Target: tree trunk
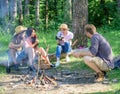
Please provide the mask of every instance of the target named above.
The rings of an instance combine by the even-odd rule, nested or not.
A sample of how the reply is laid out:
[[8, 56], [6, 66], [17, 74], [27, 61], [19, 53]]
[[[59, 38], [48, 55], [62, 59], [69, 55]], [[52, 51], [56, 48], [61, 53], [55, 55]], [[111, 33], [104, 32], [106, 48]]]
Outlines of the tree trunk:
[[8, 0], [0, 0], [0, 17], [1, 19], [0, 20], [1, 26], [4, 32], [5, 31], [6, 33], [7, 22], [9, 19], [8, 18], [9, 14], [8, 7]]
[[47, 30], [48, 26], [48, 17], [49, 19], [48, 10], [48, 0], [46, 0], [45, 3], [46, 7], [45, 8], [45, 21], [46, 27], [45, 27]]
[[13, 22], [14, 21], [17, 15], [17, 0], [10, 0], [10, 18]]
[[75, 47], [86, 46], [87, 46], [87, 39], [84, 33], [84, 25], [87, 24], [88, 20], [88, 0], [73, 0], [73, 18], [72, 27], [74, 34], [74, 40], [78, 40], [78, 41], [75, 46]]
[[118, 11], [120, 14], [120, 0], [118, 0]]
[[18, 10], [19, 22], [20, 26], [22, 23], [23, 19], [22, 6], [22, 1], [20, 0], [18, 0]]
[[36, 24], [38, 27], [39, 23], [39, 5], [40, 1], [38, 0], [36, 0]]
[[8, 8], [8, 0], [0, 0], [1, 13], [0, 11], [1, 16], [0, 17], [3, 18], [4, 18], [9, 15]]
[[65, 11], [64, 15], [64, 19], [65, 23], [67, 23], [69, 26], [70, 28], [72, 26], [71, 21], [72, 23], [72, 0], [66, 0], [65, 9], [64, 13]]
[[24, 12], [24, 16], [29, 16], [29, 12], [30, 14], [29, 9], [29, 5], [30, 1], [29, 0], [25, 0], [25, 7]]
[[2, 4], [1, 0], [0, 1], [0, 18], [2, 18]]

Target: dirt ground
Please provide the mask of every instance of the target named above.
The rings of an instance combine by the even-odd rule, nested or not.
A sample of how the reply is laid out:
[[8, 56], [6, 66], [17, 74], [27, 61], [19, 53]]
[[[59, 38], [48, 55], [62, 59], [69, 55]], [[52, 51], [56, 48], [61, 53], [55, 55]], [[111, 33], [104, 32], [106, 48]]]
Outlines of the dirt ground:
[[46, 71], [46, 74], [50, 77], [54, 76], [55, 79], [56, 77], [56, 81], [58, 84], [57, 86], [45, 84], [46, 85], [41, 85], [41, 87], [36, 88], [36, 87], [32, 85], [33, 86], [26, 85], [20, 78], [24, 76], [29, 74], [26, 71], [26, 69], [21, 69], [19, 73], [18, 71], [17, 73], [13, 71], [12, 73], [7, 75], [8, 76], [2, 76], [0, 79], [0, 88], [2, 89], [2, 93], [1, 91], [0, 94], [79, 94], [88, 93], [103, 92], [110, 91], [112, 90], [112, 86], [111, 88], [110, 84], [96, 83], [94, 83], [94, 74], [89, 72], [90, 71], [83, 70], [79, 71], [75, 71], [63, 70], [59, 71], [55, 69], [51, 69]]

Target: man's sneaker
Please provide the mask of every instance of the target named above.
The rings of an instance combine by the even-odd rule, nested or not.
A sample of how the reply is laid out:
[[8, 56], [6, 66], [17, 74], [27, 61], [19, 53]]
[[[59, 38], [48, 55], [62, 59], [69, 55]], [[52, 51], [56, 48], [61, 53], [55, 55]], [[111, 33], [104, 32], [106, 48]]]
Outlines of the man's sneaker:
[[108, 77], [107, 72], [106, 71], [102, 71], [104, 75], [105, 79], [109, 78]]
[[51, 68], [55, 68], [55, 64], [51, 64], [50, 66]]
[[14, 70], [17, 71], [19, 71], [19, 65], [17, 64], [14, 65]]
[[[107, 79], [108, 77], [107, 73], [104, 71], [102, 71], [103, 75], [104, 75], [104, 79]], [[95, 78], [97, 79], [98, 78], [98, 74], [95, 74]]]
[[66, 56], [66, 62], [69, 62], [70, 60], [69, 56]]
[[104, 78], [104, 74], [102, 73], [97, 73], [97, 79], [96, 77], [95, 82], [103, 82]]
[[57, 61], [55, 65], [55, 67], [58, 67], [60, 65], [60, 61]]
[[11, 70], [10, 66], [7, 66], [6, 69], [6, 73], [10, 73], [11, 71]]
[[29, 65], [29, 70], [33, 72], [36, 72], [36, 70], [34, 66], [32, 64], [30, 67]]

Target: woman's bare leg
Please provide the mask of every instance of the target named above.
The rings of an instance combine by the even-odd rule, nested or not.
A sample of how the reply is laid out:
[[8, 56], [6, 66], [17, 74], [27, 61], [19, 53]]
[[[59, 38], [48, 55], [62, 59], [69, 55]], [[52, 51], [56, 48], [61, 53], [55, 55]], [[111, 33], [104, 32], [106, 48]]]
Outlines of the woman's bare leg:
[[48, 57], [46, 52], [45, 51], [41, 46], [38, 50], [41, 54], [44, 59], [45, 57], [45, 60], [47, 64], [51, 64]]

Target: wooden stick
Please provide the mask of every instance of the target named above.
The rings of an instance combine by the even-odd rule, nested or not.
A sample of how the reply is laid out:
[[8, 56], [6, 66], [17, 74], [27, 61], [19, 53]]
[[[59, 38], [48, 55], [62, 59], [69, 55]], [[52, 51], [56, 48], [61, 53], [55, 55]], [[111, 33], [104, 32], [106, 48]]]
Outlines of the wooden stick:
[[72, 47], [73, 48], [78, 41], [78, 39], [77, 39], [73, 42]]
[[57, 82], [52, 79], [46, 75], [45, 76], [52, 84], [57, 86]]

